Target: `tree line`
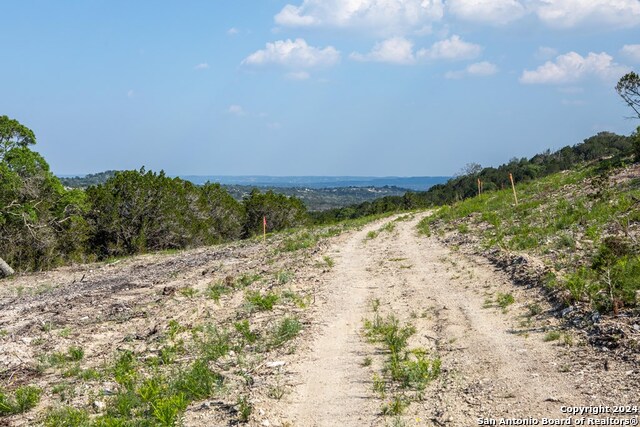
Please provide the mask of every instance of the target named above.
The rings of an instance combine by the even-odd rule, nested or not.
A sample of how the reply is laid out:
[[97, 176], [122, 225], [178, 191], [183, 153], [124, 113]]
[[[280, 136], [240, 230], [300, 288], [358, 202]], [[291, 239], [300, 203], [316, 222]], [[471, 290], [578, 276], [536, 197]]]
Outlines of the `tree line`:
[[241, 201], [237, 201], [218, 184], [195, 185], [179, 178], [169, 178], [162, 172], [156, 173], [145, 169], [116, 172], [103, 184], [91, 186], [85, 190], [66, 189], [52, 173], [45, 159], [29, 147], [36, 143], [35, 134], [25, 126], [6, 116], [0, 116], [0, 257], [15, 269], [23, 271], [47, 269], [70, 262], [84, 262], [165, 249], [177, 249], [221, 243], [249, 237], [262, 232], [262, 218], [267, 216], [269, 232], [302, 225], [308, 220], [306, 208], [300, 200], [269, 191], [264, 193], [254, 190]]
[[370, 215], [398, 211], [426, 208], [454, 203], [478, 194], [478, 179], [482, 182], [483, 192], [490, 192], [510, 186], [510, 173], [516, 182], [526, 182], [572, 168], [581, 163], [602, 159], [601, 168], [608, 168], [621, 164], [635, 154], [640, 160], [640, 131], [636, 132], [630, 136], [624, 136], [609, 132], [601, 132], [573, 146], [566, 146], [554, 152], [549, 150], [529, 158], [514, 159], [497, 167], [484, 168], [476, 164], [467, 165], [459, 175], [442, 184], [438, 184], [423, 192], [409, 192], [401, 196], [388, 196], [376, 200], [342, 208], [310, 213], [316, 223], [328, 223]]

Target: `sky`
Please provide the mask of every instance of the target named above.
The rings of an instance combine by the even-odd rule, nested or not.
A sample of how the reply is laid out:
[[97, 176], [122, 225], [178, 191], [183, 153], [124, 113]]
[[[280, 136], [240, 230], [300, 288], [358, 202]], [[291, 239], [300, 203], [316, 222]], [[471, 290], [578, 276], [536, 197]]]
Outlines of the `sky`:
[[112, 169], [162, 169], [172, 175], [273, 175], [450, 176], [472, 161], [487, 167], [576, 143], [603, 130], [628, 135], [640, 124], [614, 90], [617, 80], [628, 71], [640, 69], [640, 0], [192, 0], [188, 1], [114, 0], [1, 0], [0, 114], [16, 119], [36, 132], [38, 144], [33, 148], [45, 156], [55, 174], [86, 174]]

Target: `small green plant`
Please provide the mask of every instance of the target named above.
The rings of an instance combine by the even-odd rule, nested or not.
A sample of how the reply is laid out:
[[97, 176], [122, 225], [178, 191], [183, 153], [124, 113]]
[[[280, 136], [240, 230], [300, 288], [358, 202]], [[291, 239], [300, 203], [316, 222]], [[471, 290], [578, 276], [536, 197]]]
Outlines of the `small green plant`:
[[372, 361], [373, 361], [371, 357], [370, 356], [366, 356], [363, 360], [361, 364], [363, 367], [367, 367], [372, 365]]
[[404, 398], [400, 396], [395, 396], [387, 403], [383, 404], [381, 411], [383, 415], [397, 416], [403, 414], [405, 410], [409, 405], [409, 402]]
[[24, 413], [37, 405], [40, 400], [42, 392], [40, 388], [33, 386], [21, 386], [16, 389], [13, 394], [13, 397], [4, 393], [5, 392], [0, 391], [0, 416]]
[[512, 294], [508, 293], [498, 293], [496, 297], [496, 304], [503, 309], [506, 309], [507, 307], [515, 302], [515, 300]]
[[384, 398], [386, 394], [386, 383], [384, 379], [379, 374], [375, 373], [373, 376], [373, 388], [374, 392], [380, 396], [380, 398]]
[[79, 361], [83, 359], [84, 357], [84, 351], [81, 347], [77, 346], [72, 346], [68, 348], [67, 353], [67, 360], [72, 361]]
[[239, 333], [242, 338], [243, 344], [253, 344], [257, 341], [258, 337], [257, 333], [251, 331], [249, 322], [247, 319], [234, 323], [235, 330]]
[[545, 342], [555, 341], [560, 339], [561, 335], [562, 334], [558, 331], [549, 331], [543, 338]]
[[197, 290], [191, 287], [186, 287], [179, 290], [180, 294], [188, 298], [192, 298], [196, 296], [198, 292]]
[[187, 403], [183, 394], [170, 395], [172, 396], [159, 399], [151, 403], [154, 418], [158, 421], [161, 426], [171, 427], [175, 426], [179, 418], [179, 414], [186, 409]]
[[251, 306], [256, 308], [261, 311], [272, 310], [274, 306], [279, 300], [279, 296], [272, 292], [268, 292], [263, 295], [257, 291], [248, 291], [244, 297]]
[[395, 222], [389, 222], [387, 223], [379, 229], [379, 232], [392, 232], [394, 231], [396, 226]]
[[238, 417], [239, 421], [244, 423], [248, 422], [253, 411], [253, 407], [249, 400], [246, 396], [241, 396], [238, 401], [237, 404]]
[[375, 239], [378, 235], [380, 233], [376, 232], [378, 231], [372, 230], [366, 234], [366, 236], [365, 240], [370, 240]]
[[327, 267], [332, 268], [335, 264], [334, 260], [329, 256], [324, 255], [323, 258], [324, 261], [327, 266]]
[[281, 346], [288, 341], [296, 337], [301, 330], [302, 326], [300, 322], [295, 318], [285, 317], [276, 326], [272, 332], [269, 344], [270, 348], [276, 348]]
[[45, 416], [43, 423], [45, 427], [90, 427], [90, 419], [88, 414], [86, 411], [68, 406], [65, 406], [60, 408], [50, 410]]
[[283, 285], [289, 282], [293, 277], [293, 273], [285, 270], [281, 270], [276, 273], [276, 281], [278, 285]]
[[220, 300], [221, 296], [230, 293], [231, 289], [223, 283], [219, 281], [220, 282], [210, 283], [207, 287], [205, 294], [208, 298], [213, 299], [217, 304]]

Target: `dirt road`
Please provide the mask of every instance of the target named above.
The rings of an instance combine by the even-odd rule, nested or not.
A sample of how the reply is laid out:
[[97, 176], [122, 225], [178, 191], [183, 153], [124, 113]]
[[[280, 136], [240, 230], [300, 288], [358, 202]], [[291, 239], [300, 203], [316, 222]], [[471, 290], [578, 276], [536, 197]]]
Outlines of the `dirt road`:
[[[426, 213], [398, 216], [371, 223], [360, 230], [303, 230], [273, 235], [267, 241], [247, 241], [174, 253], [152, 254], [97, 264], [77, 265], [0, 281], [0, 388], [11, 392], [21, 385], [37, 385], [43, 396], [31, 411], [0, 418], [0, 425], [37, 426], [52, 411], [79, 408], [87, 419], [100, 418], [117, 399], [110, 397], [124, 389], [113, 381], [113, 362], [125, 351], [135, 355], [135, 377], [142, 379], [153, 374], [155, 365], [149, 364], [167, 351], [173, 351], [162, 365], [166, 390], [202, 353], [201, 338], [206, 331], [222, 330], [225, 347], [217, 358], [206, 359], [209, 367], [224, 378], [224, 387], [191, 401], [180, 418], [182, 424], [189, 427], [238, 425], [240, 421], [252, 426], [479, 426], [478, 419], [566, 419], [561, 406], [608, 405], [638, 405], [640, 378], [637, 366], [587, 344], [580, 330], [561, 328], [549, 305], [537, 289], [514, 286], [504, 273], [482, 258], [448, 248], [438, 238], [419, 236], [415, 225]], [[394, 315], [403, 324], [415, 327], [406, 349], [423, 348], [430, 360], [440, 359], [442, 372], [421, 391], [394, 388], [385, 369], [389, 354], [380, 343], [370, 343], [362, 333], [365, 319], [373, 319], [375, 306], [380, 316]], [[300, 327], [283, 339], [279, 327], [288, 318]], [[294, 247], [311, 233], [325, 233], [313, 245]], [[403, 411], [388, 411], [394, 397], [410, 403]], [[374, 376], [387, 382], [384, 396], [374, 391]], [[138, 412], [151, 423], [155, 414], [140, 402]], [[70, 348], [82, 349], [80, 357], [69, 360]], [[273, 297], [273, 306], [257, 307]], [[388, 412], [402, 412], [383, 416], [383, 406]]]
[[[549, 307], [536, 290], [518, 289], [500, 272], [480, 258], [470, 258], [446, 248], [436, 239], [417, 235], [416, 225], [421, 217], [417, 215], [406, 221], [396, 221], [394, 231], [382, 231], [374, 238], [366, 238], [381, 227], [380, 223], [371, 225], [335, 244], [330, 251], [337, 261], [326, 287], [318, 327], [319, 334], [309, 349], [290, 370], [291, 392], [281, 405], [284, 424], [300, 426], [439, 425], [465, 426], [478, 425], [478, 418], [566, 419], [561, 406], [637, 404], [638, 381], [632, 367], [605, 361], [606, 357], [591, 348], [587, 348], [570, 332], [555, 332], [555, 320], [546, 313]], [[380, 415], [382, 401], [373, 393], [372, 376], [383, 369], [384, 357], [379, 347], [367, 342], [362, 335], [363, 319], [372, 317], [373, 300], [380, 300], [380, 313], [392, 314], [416, 327], [417, 333], [409, 340], [410, 347], [422, 346], [442, 361], [442, 375], [427, 388], [422, 401], [412, 403], [403, 416], [393, 418]], [[367, 356], [372, 360], [371, 366], [363, 366]], [[502, 297], [504, 308], [498, 304]]]

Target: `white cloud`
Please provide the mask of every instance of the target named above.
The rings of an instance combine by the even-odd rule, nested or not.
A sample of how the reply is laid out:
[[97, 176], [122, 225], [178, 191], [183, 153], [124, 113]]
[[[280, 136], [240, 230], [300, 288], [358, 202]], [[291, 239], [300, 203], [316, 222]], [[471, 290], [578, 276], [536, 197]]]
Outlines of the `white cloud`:
[[234, 27], [227, 29], [227, 34], [231, 36], [237, 35], [239, 32], [240, 31], [236, 28]]
[[202, 70], [210, 68], [208, 63], [200, 63], [193, 68], [196, 70]]
[[622, 49], [621, 48], [621, 53], [625, 56], [636, 62], [640, 62], [640, 44], [634, 44], [632, 45], [624, 45]]
[[354, 52], [349, 57], [355, 60], [360, 61], [383, 62], [397, 64], [411, 64], [415, 62], [415, 58], [413, 52], [413, 43], [410, 41], [402, 37], [393, 37], [376, 44], [370, 52], [366, 54], [362, 54]]
[[519, 19], [526, 14], [526, 8], [517, 0], [447, 0], [447, 9], [458, 18], [465, 20], [490, 24], [503, 25]]
[[242, 106], [238, 105], [230, 105], [228, 109], [228, 113], [233, 114], [237, 116], [242, 116], [246, 115], [246, 113]]
[[442, 0], [303, 0], [299, 6], [288, 4], [274, 17], [276, 24], [289, 27], [311, 27], [357, 29], [362, 29], [388, 35], [393, 34], [402, 34], [420, 28], [429, 23], [440, 20], [443, 15], [443, 7]]
[[558, 55], [558, 51], [554, 48], [541, 46], [542, 47], [539, 47], [535, 54], [535, 58], [541, 60], [548, 60]]
[[459, 36], [453, 34], [450, 38], [436, 42], [428, 49], [421, 49], [417, 54], [418, 58], [456, 60], [463, 60], [475, 58], [481, 54], [482, 50], [481, 46], [463, 41]]
[[495, 74], [499, 71], [498, 67], [494, 64], [487, 61], [481, 61], [483, 62], [472, 63], [463, 70], [445, 72], [445, 78], [450, 79], [459, 79], [468, 76], [477, 76], [481, 77], [490, 76]]
[[520, 78], [521, 82], [527, 84], [559, 84], [576, 82], [584, 78], [592, 77], [596, 77], [607, 80], [618, 78], [627, 71], [627, 68], [614, 62], [611, 56], [604, 52], [598, 54], [591, 52], [585, 57], [582, 56], [575, 52], [570, 52], [556, 58], [554, 62], [548, 61], [533, 71], [525, 70]]
[[306, 80], [310, 78], [310, 74], [308, 72], [304, 71], [292, 71], [294, 72], [287, 73], [285, 77], [291, 80]]
[[129, 98], [133, 98], [135, 95], [135, 93], [133, 89], [130, 89], [127, 93], [127, 97]]
[[267, 127], [272, 130], [279, 130], [282, 128], [282, 124], [278, 122], [269, 122], [271, 123], [267, 123]]
[[267, 43], [265, 49], [259, 50], [253, 53], [242, 61], [242, 65], [248, 65], [259, 66], [272, 64], [295, 68], [309, 68], [319, 66], [330, 66], [336, 64], [340, 59], [340, 53], [334, 47], [330, 46], [323, 48], [318, 48], [308, 45], [304, 39], [299, 38], [294, 41], [288, 39]]
[[591, 24], [608, 25], [614, 27], [630, 27], [640, 24], [640, 1], [636, 0], [537, 0], [536, 13], [541, 20], [550, 26], [562, 28], [569, 28], [584, 24]]
[[483, 61], [481, 62], [475, 63], [468, 66], [466, 70], [468, 74], [476, 76], [488, 76], [496, 74], [498, 71], [498, 67], [494, 64], [487, 61]]

